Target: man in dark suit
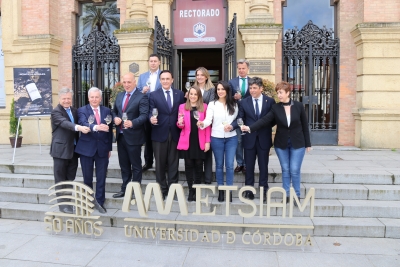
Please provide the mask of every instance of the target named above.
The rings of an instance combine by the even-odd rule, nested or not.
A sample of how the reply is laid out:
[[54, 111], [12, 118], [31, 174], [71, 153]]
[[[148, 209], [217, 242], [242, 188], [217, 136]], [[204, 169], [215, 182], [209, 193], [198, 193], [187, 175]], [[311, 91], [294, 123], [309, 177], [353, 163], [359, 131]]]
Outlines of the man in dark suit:
[[[50, 150], [50, 154], [53, 158], [53, 167], [55, 184], [65, 181], [74, 181], [78, 165], [78, 154], [74, 153], [75, 145], [79, 137], [78, 131], [82, 132], [86, 134], [91, 130], [87, 127], [78, 125], [77, 108], [72, 107], [73, 91], [67, 88], [64, 88], [59, 91], [59, 104], [52, 110], [51, 115], [52, 138]], [[73, 208], [69, 205], [60, 205], [59, 208], [61, 212], [68, 213], [73, 213]], [[65, 189], [70, 187], [64, 186], [57, 186], [55, 190]], [[66, 198], [64, 199], [59, 199], [58, 202], [67, 202], [70, 200]], [[64, 193], [57, 193], [57, 197], [64, 195]]]
[[[229, 82], [234, 98], [237, 100], [239, 105], [241, 100], [246, 98], [250, 96], [249, 87], [249, 81], [250, 77], [247, 76], [249, 71], [249, 61], [243, 59], [237, 60], [237, 68], [239, 76], [232, 79]], [[237, 166], [234, 171], [237, 173], [241, 172], [241, 170], [244, 175], [246, 171], [246, 163], [243, 156], [243, 147], [242, 138], [241, 134], [242, 134], [241, 130], [238, 127], [237, 131], [238, 141], [238, 145], [236, 151], [236, 156]]]
[[[173, 78], [172, 73], [168, 70], [163, 70], [160, 74], [160, 78], [162, 89], [152, 92], [149, 99], [150, 105], [150, 112], [149, 117], [150, 121], [153, 126], [152, 133], [153, 147], [156, 164], [156, 180], [160, 185], [164, 198], [167, 196], [169, 187], [172, 184], [178, 182], [178, 167], [179, 161], [177, 145], [179, 139], [180, 131], [176, 124], [177, 122], [179, 105], [185, 102], [183, 92], [172, 88]], [[152, 116], [152, 109], [157, 108], [158, 112], [158, 116]], [[168, 164], [168, 184], [165, 175], [165, 168]]]
[[[88, 94], [89, 104], [78, 109], [78, 116], [79, 124], [83, 126], [90, 127], [91, 132], [81, 137], [76, 145], [75, 152], [80, 154], [80, 160], [84, 182], [88, 186], [93, 189], [93, 168], [95, 163], [96, 173], [96, 193], [94, 202], [94, 207], [101, 213], [106, 213], [106, 210], [104, 206], [105, 196], [106, 175], [112, 148], [112, 132], [107, 124], [104, 123], [107, 116], [109, 116], [111, 121], [111, 112], [109, 108], [100, 105], [102, 98], [102, 91], [95, 87], [89, 89]], [[94, 119], [94, 123], [89, 124], [89, 118], [92, 115]]]
[[[139, 77], [137, 86], [138, 90], [145, 94], [149, 95], [152, 92], [162, 87], [159, 78], [159, 74], [160, 72], [159, 67], [161, 63], [160, 58], [157, 54], [151, 54], [149, 57], [149, 71], [142, 73]], [[148, 119], [145, 123], [146, 137], [146, 141], [144, 155], [145, 163], [142, 167], [142, 170], [145, 171], [153, 167], [153, 150], [152, 146], [151, 133], [152, 127]], [[148, 86], [148, 82], [151, 84]]]
[[[122, 81], [125, 92], [122, 92], [117, 95], [114, 107], [112, 111], [116, 128], [116, 134], [119, 163], [121, 170], [121, 174], [123, 182], [121, 187], [121, 191], [113, 195], [114, 198], [124, 197], [127, 184], [131, 181], [142, 183], [142, 177], [141, 146], [146, 142], [145, 129], [144, 124], [148, 117], [149, 107], [149, 103], [147, 95], [140, 92], [136, 87], [136, 81], [133, 73], [127, 73], [122, 77]], [[126, 113], [128, 119], [123, 122], [121, 118], [123, 118], [123, 113]]]
[[[242, 136], [243, 142], [245, 163], [246, 163], [247, 168], [245, 176], [245, 185], [254, 186], [254, 170], [256, 158], [258, 156], [259, 176], [259, 186], [264, 188], [264, 192], [259, 192], [264, 194], [264, 200], [266, 200], [266, 193], [268, 189], [268, 172], [269, 152], [272, 145], [272, 124], [271, 127], [266, 127], [250, 134], [248, 133]], [[275, 103], [274, 99], [262, 94], [263, 88], [263, 83], [261, 78], [257, 77], [253, 77], [249, 82], [249, 90], [251, 97], [246, 98], [241, 101], [239, 109], [238, 118], [242, 118], [245, 125], [251, 125], [269, 112], [271, 108]], [[254, 199], [254, 194], [250, 191], [246, 191], [244, 197], [250, 199]]]

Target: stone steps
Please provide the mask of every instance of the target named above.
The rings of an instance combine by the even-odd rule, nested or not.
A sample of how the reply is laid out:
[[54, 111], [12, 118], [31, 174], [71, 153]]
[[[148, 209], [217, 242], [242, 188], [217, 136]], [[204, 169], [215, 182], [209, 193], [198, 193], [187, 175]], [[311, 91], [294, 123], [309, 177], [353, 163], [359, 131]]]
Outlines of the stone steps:
[[[148, 220], [160, 220], [156, 223], [146, 222], [128, 222], [123, 219], [127, 218], [140, 219], [138, 214], [132, 211], [125, 213], [117, 209], [108, 209], [107, 214], [101, 214], [96, 211], [91, 215], [101, 215], [99, 220], [102, 221], [104, 227], [117, 227], [121, 228], [125, 225], [172, 228], [176, 230], [180, 228], [187, 229], [195, 228], [201, 232], [205, 231], [218, 230], [222, 232], [233, 231], [237, 234], [242, 234], [248, 231], [252, 233], [256, 230], [260, 230], [261, 235], [265, 232], [273, 233], [278, 232], [283, 235], [287, 233], [299, 233], [303, 235], [310, 234], [314, 236], [361, 237], [390, 238], [400, 238], [400, 219], [380, 218], [329, 217], [315, 217], [312, 219], [305, 217], [283, 218], [279, 216], [244, 218], [232, 215], [228, 217], [223, 215], [209, 216], [183, 216], [176, 212], [171, 212], [167, 215], [160, 215], [156, 212], [148, 211]], [[46, 212], [50, 210], [50, 205], [40, 204], [0, 202], [1, 214], [1, 218], [39, 221], [43, 221]], [[233, 225], [229, 226], [222, 225], [228, 222]], [[288, 225], [293, 229], [285, 229]], [[197, 227], [192, 227], [194, 223]]]

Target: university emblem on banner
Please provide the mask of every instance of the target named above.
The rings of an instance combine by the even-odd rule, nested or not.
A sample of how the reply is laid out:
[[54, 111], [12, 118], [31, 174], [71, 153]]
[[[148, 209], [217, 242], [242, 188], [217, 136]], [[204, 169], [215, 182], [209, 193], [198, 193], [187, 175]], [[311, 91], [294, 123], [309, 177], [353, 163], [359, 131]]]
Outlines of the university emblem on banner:
[[193, 27], [193, 32], [194, 36], [199, 37], [197, 38], [201, 38], [206, 35], [206, 25], [202, 23], [198, 22], [200, 23], [196, 23]]
[[[49, 202], [57, 201], [58, 202], [50, 207], [53, 208], [60, 206], [69, 206], [73, 207], [74, 213], [72, 214], [54, 211], [45, 212], [44, 222], [49, 226], [46, 229], [57, 233], [63, 231], [65, 226], [65, 232], [72, 232], [75, 234], [80, 234], [100, 236], [104, 231], [101, 227], [102, 221], [93, 221], [100, 218], [100, 216], [92, 216], [94, 204], [93, 190], [89, 187], [82, 183], [76, 182], [62, 182], [50, 187], [49, 190], [56, 188], [56, 190], [50, 193], [49, 196], [57, 195]], [[62, 187], [61, 190], [57, 188]]]

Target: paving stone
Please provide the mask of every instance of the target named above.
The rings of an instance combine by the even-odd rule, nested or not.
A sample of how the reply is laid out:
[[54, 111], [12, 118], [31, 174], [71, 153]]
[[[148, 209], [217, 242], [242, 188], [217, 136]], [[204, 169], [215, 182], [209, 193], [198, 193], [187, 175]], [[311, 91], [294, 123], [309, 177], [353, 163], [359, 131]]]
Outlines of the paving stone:
[[337, 184], [389, 184], [393, 184], [392, 176], [389, 172], [383, 171], [365, 171], [347, 170], [345, 171], [341, 170], [333, 171], [334, 175], [334, 183]]
[[386, 200], [390, 201], [392, 200], [396, 201], [400, 201], [400, 185], [365, 185], [365, 187], [369, 190], [368, 197], [369, 200]]
[[384, 237], [385, 227], [378, 219], [374, 218], [349, 218], [327, 217], [316, 217], [312, 220], [314, 224], [314, 236], [334, 236], [341, 237], [339, 236], [358, 237]]
[[379, 255], [365, 255], [374, 266], [386, 266], [384, 267], [394, 266], [392, 267], [400, 266], [400, 255], [395, 256]]
[[382, 218], [400, 218], [400, 201], [385, 201], [363, 200], [339, 200], [343, 205], [343, 217], [349, 217]]
[[306, 195], [310, 188], [315, 188], [315, 198], [318, 199], [367, 199], [368, 195], [368, 189], [362, 185], [352, 184], [303, 184], [306, 189]]
[[15, 250], [6, 257], [8, 259], [15, 259], [27, 261], [33, 261], [62, 264], [81, 265], [87, 265], [107, 244], [107, 242], [98, 241], [94, 242], [92, 240], [71, 238], [53, 235], [54, 236], [38, 236], [26, 244]]
[[356, 266], [371, 267], [375, 267], [368, 259], [365, 255], [354, 255], [346, 254], [342, 255], [322, 253], [310, 255], [309, 253], [295, 252], [277, 252], [279, 267], [292, 267], [294, 264], [297, 267], [322, 266], [327, 267], [351, 267]]
[[[400, 239], [400, 219], [396, 218], [397, 219], [387, 218], [377, 218], [386, 226], [385, 237], [390, 238], [396, 238]], [[400, 246], [398, 246], [399, 252], [400, 254]]]
[[0, 244], [0, 258], [4, 258], [5, 257], [17, 249], [36, 237], [35, 235], [14, 234], [8, 233], [1, 233]]
[[59, 264], [51, 263], [27, 261], [18, 260], [12, 259], [13, 260], [7, 259], [0, 259], [0, 266], [15, 267], [58, 267], [73, 266], [77, 266], [75, 265], [71, 265]]

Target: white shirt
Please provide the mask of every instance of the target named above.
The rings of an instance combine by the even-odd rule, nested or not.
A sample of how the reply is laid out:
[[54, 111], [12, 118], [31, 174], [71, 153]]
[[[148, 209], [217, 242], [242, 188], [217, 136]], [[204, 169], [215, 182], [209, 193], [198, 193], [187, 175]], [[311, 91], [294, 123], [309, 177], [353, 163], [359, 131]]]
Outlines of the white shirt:
[[227, 138], [231, 137], [236, 136], [236, 131], [226, 132], [224, 130], [224, 126], [223, 121], [230, 125], [236, 118], [238, 113], [238, 107], [239, 106], [235, 105], [235, 110], [233, 115], [229, 115], [229, 113], [226, 106], [217, 100], [218, 101], [211, 101], [208, 105], [206, 115], [204, 122], [204, 127], [207, 127], [212, 124], [211, 135], [212, 137], [223, 138]]
[[[173, 102], [174, 104], [173, 99], [173, 92], [172, 88], [169, 89], [170, 93], [169, 93], [171, 100], [171, 108], [173, 108]], [[168, 104], [167, 97], [167, 92], [166, 94], [167, 89], [166, 91], [163, 87], [162, 89], [164, 93], [165, 98]]]
[[[262, 107], [263, 102], [262, 104], [263, 97], [262, 94], [256, 99], [258, 99], [258, 101], [259, 113], [261, 116]], [[255, 100], [256, 98], [252, 98], [253, 102], [254, 110], [255, 112], [256, 106], [256, 102]], [[256, 115], [256, 112], [255, 113]]]
[[200, 89], [203, 97], [205, 90], [204, 89]]
[[150, 70], [149, 80], [150, 78], [150, 92], [156, 91], [155, 90], [158, 77], [159, 69], [156, 69], [158, 70], [152, 73]]

